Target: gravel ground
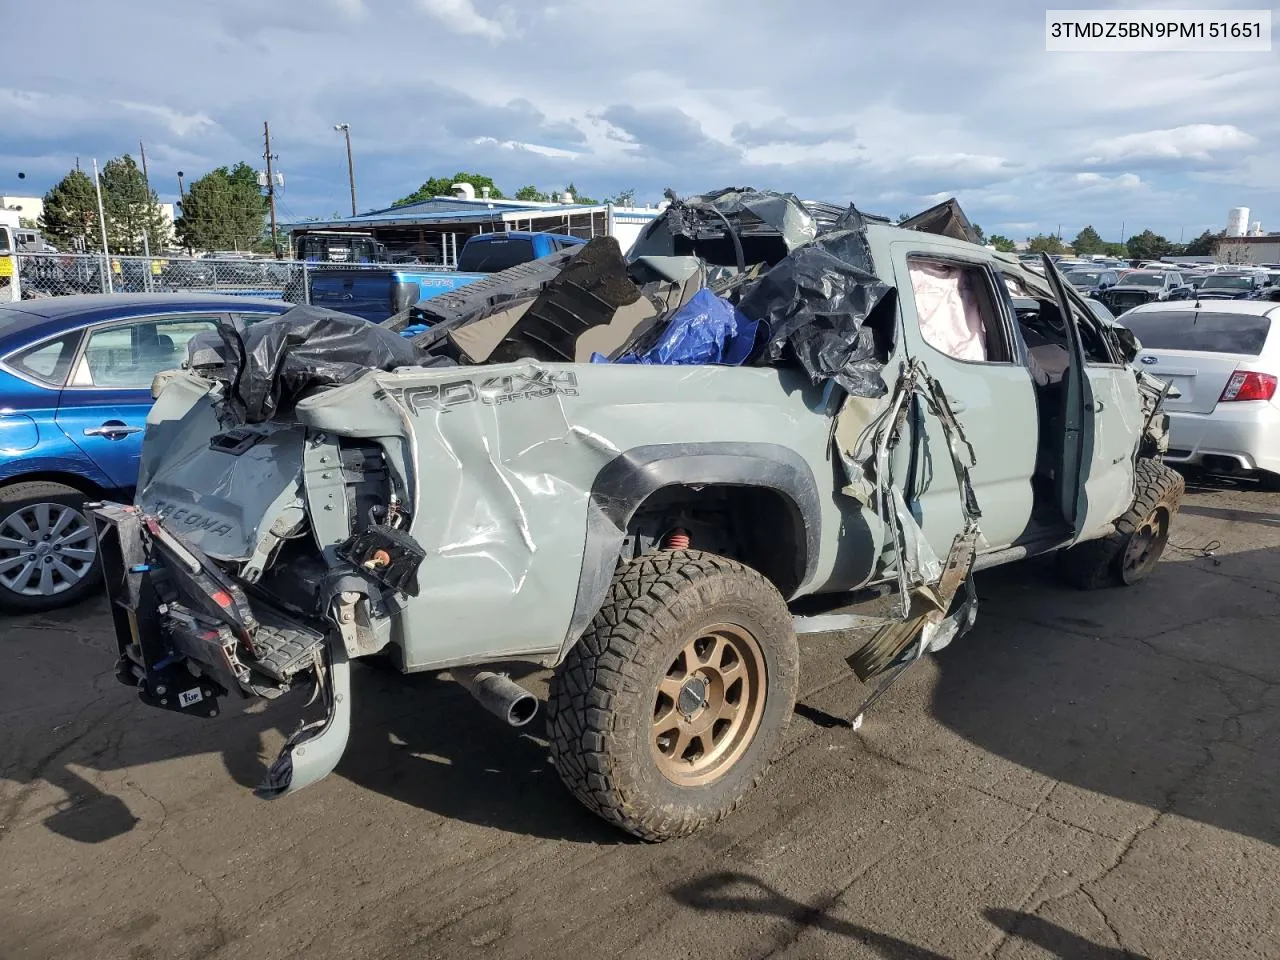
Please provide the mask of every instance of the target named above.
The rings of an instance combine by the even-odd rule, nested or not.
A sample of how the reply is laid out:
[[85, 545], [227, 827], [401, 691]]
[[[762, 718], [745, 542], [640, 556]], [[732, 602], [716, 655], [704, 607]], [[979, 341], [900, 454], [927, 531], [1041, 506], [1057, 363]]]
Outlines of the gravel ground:
[[1042, 562], [981, 573], [982, 608], [972, 634], [914, 669], [851, 730], [862, 689], [843, 662], [849, 641], [836, 634], [807, 639], [801, 699], [783, 757], [741, 811], [720, 826], [687, 840], [652, 846], [633, 842], [584, 812], [559, 784], [539, 735], [505, 729], [447, 681], [356, 668], [354, 740], [335, 776], [287, 800], [262, 803], [249, 792], [292, 724], [298, 703], [203, 722], [145, 709], [112, 677], [113, 642], [102, 602], [49, 616], [0, 619], [0, 958], [24, 958], [513, 957], [1060, 957], [1243, 958], [1280, 956], [1280, 644], [1280, 496], [1224, 482], [1193, 485], [1173, 534], [1187, 548], [1219, 541], [1216, 561], [1176, 549], [1139, 588], [1083, 594], [1060, 587]]

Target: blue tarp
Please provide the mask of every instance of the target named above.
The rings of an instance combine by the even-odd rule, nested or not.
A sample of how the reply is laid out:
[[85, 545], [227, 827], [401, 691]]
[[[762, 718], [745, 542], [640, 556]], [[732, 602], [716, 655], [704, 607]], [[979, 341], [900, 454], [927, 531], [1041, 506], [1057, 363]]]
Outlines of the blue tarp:
[[[720, 365], [737, 366], [743, 364], [753, 352], [760, 322], [748, 319], [733, 305], [704, 288], [698, 292], [673, 315], [656, 344], [642, 354], [629, 354], [617, 359], [614, 363], [656, 365]], [[608, 363], [609, 359], [598, 353], [592, 356], [592, 363]]]

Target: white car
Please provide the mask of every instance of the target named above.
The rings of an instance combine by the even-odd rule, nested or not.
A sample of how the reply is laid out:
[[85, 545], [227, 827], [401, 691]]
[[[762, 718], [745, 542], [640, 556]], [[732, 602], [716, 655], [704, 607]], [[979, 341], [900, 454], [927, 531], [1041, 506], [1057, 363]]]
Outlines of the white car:
[[1137, 358], [1142, 369], [1171, 384], [1174, 389], [1164, 404], [1170, 418], [1169, 447], [1165, 462], [1201, 467], [1212, 472], [1254, 474], [1268, 489], [1280, 489], [1280, 341], [1280, 303], [1254, 300], [1188, 301], [1145, 304], [1128, 311], [1119, 322], [1133, 332], [1143, 347]]

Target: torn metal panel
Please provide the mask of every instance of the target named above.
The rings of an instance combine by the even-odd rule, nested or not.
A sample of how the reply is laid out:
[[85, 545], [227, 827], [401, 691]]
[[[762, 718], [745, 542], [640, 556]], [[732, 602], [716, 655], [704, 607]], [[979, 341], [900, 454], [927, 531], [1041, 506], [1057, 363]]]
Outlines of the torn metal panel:
[[512, 362], [526, 359], [546, 361], [575, 360], [579, 354], [578, 340], [590, 331], [615, 324], [619, 312], [638, 304], [640, 310], [632, 312], [614, 333], [617, 339], [624, 340], [642, 320], [659, 313], [659, 308], [646, 300], [641, 290], [629, 275], [628, 266], [614, 237], [599, 237], [592, 240], [548, 283], [489, 356], [495, 362]]
[[978, 244], [982, 242], [973, 226], [955, 199], [951, 198], [899, 223], [900, 228], [941, 235]]
[[[872, 424], [860, 432], [855, 450], [842, 456], [846, 463], [870, 463], [876, 504], [889, 532], [890, 560], [894, 566], [901, 606], [900, 619], [881, 628], [851, 661], [862, 680], [889, 669], [917, 637], [914, 657], [922, 656], [935, 643], [944, 645], [967, 630], [975, 618], [977, 600], [970, 584], [978, 548], [983, 543], [978, 522], [981, 515], [969, 473], [977, 458], [939, 383], [932, 377], [921, 359], [906, 362], [889, 398]], [[959, 487], [964, 529], [958, 532], [944, 561], [939, 559], [930, 548], [890, 469], [890, 454], [907, 429], [908, 404], [918, 396], [941, 422]], [[969, 595], [962, 610], [949, 620], [947, 614], [960, 587], [968, 584]]]
[[814, 218], [795, 195], [744, 188], [727, 188], [703, 195], [679, 198], [668, 190], [669, 205], [660, 217], [645, 228], [630, 251], [630, 258], [695, 255], [712, 264], [735, 265], [741, 270], [752, 263], [775, 262], [787, 253], [813, 240], [818, 232]]

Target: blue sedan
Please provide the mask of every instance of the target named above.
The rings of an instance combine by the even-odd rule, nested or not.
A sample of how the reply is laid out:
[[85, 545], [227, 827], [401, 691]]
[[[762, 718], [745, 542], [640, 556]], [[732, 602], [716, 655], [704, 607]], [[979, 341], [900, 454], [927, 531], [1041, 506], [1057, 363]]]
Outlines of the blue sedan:
[[105, 498], [130, 500], [137, 477], [145, 419], [152, 404], [151, 385], [156, 373], [180, 367], [186, 358], [186, 343], [194, 334], [215, 330], [222, 319], [247, 323], [285, 312], [294, 304], [232, 296], [160, 294], [121, 294], [47, 298], [0, 305], [0, 606], [12, 611], [43, 611], [75, 602], [95, 590], [101, 576], [93, 528], [83, 508], [86, 501]]

